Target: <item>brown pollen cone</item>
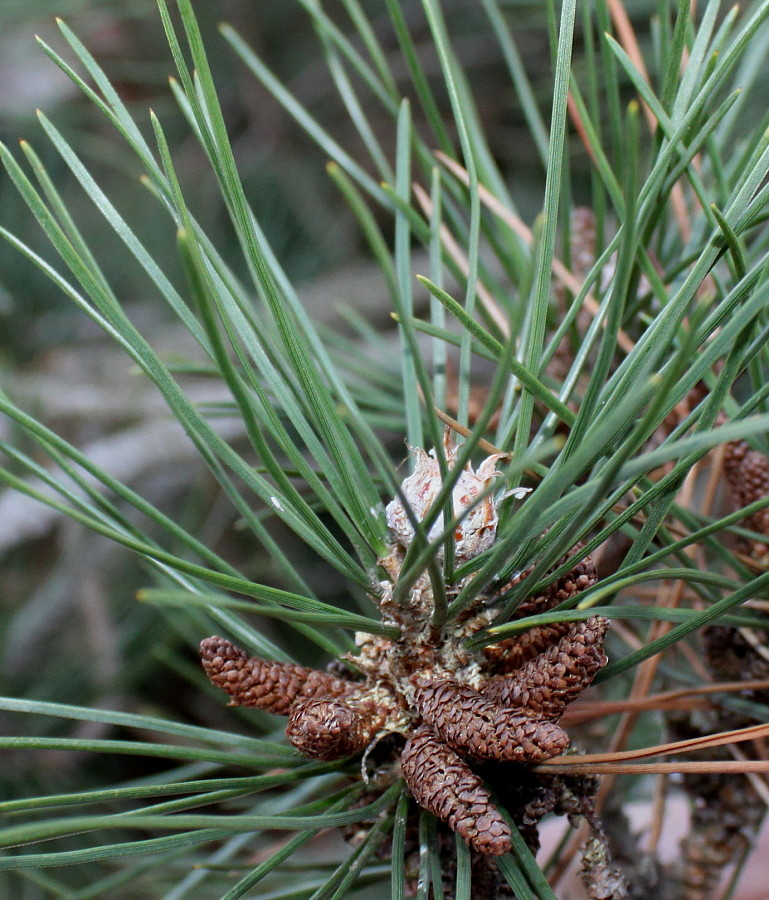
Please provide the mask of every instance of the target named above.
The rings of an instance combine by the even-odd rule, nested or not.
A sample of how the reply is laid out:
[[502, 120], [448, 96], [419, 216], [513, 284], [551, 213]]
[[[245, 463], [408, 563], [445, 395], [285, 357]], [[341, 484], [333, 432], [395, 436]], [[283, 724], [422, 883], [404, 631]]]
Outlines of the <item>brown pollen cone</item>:
[[306, 700], [296, 704], [291, 713], [286, 731], [291, 744], [306, 756], [327, 760], [341, 759], [362, 752], [374, 738], [382, 723], [382, 717], [373, 715], [373, 709], [368, 707], [358, 710], [340, 700], [322, 698]]
[[228, 693], [232, 699], [230, 705], [250, 706], [281, 715], [288, 715], [297, 701], [321, 696], [325, 698], [342, 697], [355, 691], [355, 684], [322, 672], [297, 665], [265, 660], [255, 657], [249, 657], [247, 653], [227, 640], [216, 635], [202, 640], [200, 647], [202, 663], [210, 682]]
[[[567, 572], [536, 595], [529, 597], [523, 601], [516, 611], [515, 617], [520, 618], [544, 612], [577, 595], [593, 585], [597, 578], [595, 567], [589, 555], [580, 560]], [[557, 565], [564, 564], [561, 559]]]
[[570, 623], [555, 623], [548, 625], [535, 626], [511, 638], [505, 639], [495, 644], [489, 645], [483, 648], [483, 654], [490, 668], [496, 673], [501, 674], [513, 672], [521, 668], [524, 664], [533, 659], [553, 645], [569, 631]]
[[441, 739], [452, 748], [477, 760], [511, 761], [520, 763], [537, 762], [556, 756], [566, 750], [570, 742], [565, 731], [553, 723], [538, 720], [499, 705], [468, 686], [447, 678], [424, 678], [419, 681], [414, 698], [416, 708], [424, 720]]
[[[571, 550], [557, 561], [550, 571], [560, 568], [567, 562], [576, 560], [571, 569], [543, 589], [541, 593], [529, 596], [518, 609], [517, 617], [543, 611], [591, 586], [596, 580], [596, 568], [590, 555], [580, 557], [585, 542], [578, 541]], [[510, 580], [502, 585], [497, 585], [491, 596], [491, 601], [498, 600], [531, 575], [534, 568], [533, 564], [519, 572]]]
[[511, 676], [498, 676], [490, 679], [483, 687], [483, 695], [501, 705], [512, 708], [534, 718], [556, 720], [576, 697], [591, 684], [597, 673], [608, 661], [602, 645], [609, 623], [606, 619], [596, 616], [584, 622], [573, 623], [565, 636], [539, 656], [531, 660]]
[[[769, 461], [764, 454], [754, 450], [743, 440], [727, 443], [724, 458], [724, 473], [735, 504], [739, 507], [745, 506], [769, 495]], [[747, 517], [745, 523], [748, 528], [769, 536], [769, 507]], [[752, 552], [759, 557], [767, 554], [769, 550], [766, 545], [754, 542]]]
[[425, 727], [420, 727], [408, 740], [401, 754], [401, 767], [406, 784], [419, 806], [435, 815], [463, 838], [470, 847], [484, 854], [498, 856], [511, 850], [511, 829], [494, 805], [490, 795], [480, 779], [460, 757]]

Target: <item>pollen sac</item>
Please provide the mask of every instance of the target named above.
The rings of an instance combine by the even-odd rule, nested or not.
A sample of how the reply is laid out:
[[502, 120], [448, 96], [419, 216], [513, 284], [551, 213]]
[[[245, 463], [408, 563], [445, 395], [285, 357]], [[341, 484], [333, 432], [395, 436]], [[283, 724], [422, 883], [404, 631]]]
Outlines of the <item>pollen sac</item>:
[[498, 856], [511, 850], [511, 833], [509, 825], [493, 804], [491, 797], [481, 780], [454, 750], [448, 747], [427, 728], [423, 726], [415, 731], [406, 743], [401, 755], [401, 767], [406, 784], [419, 806], [436, 816], [458, 834], [474, 849], [484, 854]]
[[[549, 584], [538, 594], [532, 595], [523, 600], [514, 613], [516, 619], [544, 612], [576, 596], [591, 587], [597, 579], [595, 566], [590, 555], [580, 558], [579, 553], [572, 552], [557, 562], [557, 568], [571, 558], [575, 560], [572, 568], [559, 578]], [[498, 595], [503, 595], [518, 583], [529, 576], [533, 567], [522, 572], [510, 582], [498, 590]], [[581, 550], [581, 545], [577, 545], [576, 551]]]
[[[455, 555], [458, 560], [467, 560], [476, 556], [491, 546], [495, 542], [498, 519], [495, 498], [489, 493], [479, 501], [477, 497], [487, 490], [492, 480], [500, 475], [495, 466], [497, 462], [505, 454], [493, 454], [483, 461], [476, 471], [469, 463], [459, 476], [452, 491], [452, 511], [455, 519], [460, 520], [455, 531]], [[414, 517], [420, 522], [427, 516], [442, 486], [441, 472], [435, 449], [428, 453], [420, 448], [412, 448], [411, 452], [415, 462], [414, 472], [402, 482], [403, 494]], [[414, 537], [414, 528], [399, 497], [386, 506], [386, 519], [396, 541], [404, 549], [410, 546]], [[435, 541], [444, 529], [442, 512], [428, 531], [428, 538]], [[446, 448], [446, 461], [449, 470], [454, 467], [458, 450], [449, 444]]]
[[514, 673], [526, 663], [535, 658], [554, 644], [569, 631], [570, 623], [553, 623], [549, 625], [534, 626], [512, 638], [505, 639], [495, 644], [489, 645], [483, 648], [483, 655], [491, 671], [498, 675]]
[[[397, 638], [367, 633], [356, 634], [357, 652], [342, 656], [350, 678], [290, 664], [253, 657], [223, 638], [211, 637], [201, 643], [201, 657], [209, 680], [229, 694], [232, 705], [252, 706], [289, 717], [286, 732], [290, 744], [308, 758], [333, 762], [363, 754], [365, 781], [372, 763], [379, 788], [398, 775], [398, 749], [403, 744], [399, 768], [416, 803], [448, 826], [439, 832], [446, 838], [448, 828], [464, 839], [475, 855], [487, 860], [479, 870], [497, 872], [492, 858], [511, 851], [513, 833], [507, 817], [497, 807], [481, 776], [489, 777], [529, 847], [537, 848], [536, 824], [548, 811], [589, 818], [582, 806], [569, 806], [560, 781], [540, 770], [537, 764], [566, 752], [572, 746], [567, 732], [556, 723], [566, 707], [589, 685], [607, 660], [602, 647], [609, 621], [596, 616], [583, 622], [533, 626], [474, 655], [466, 640], [494, 622], [508, 593], [532, 574], [533, 568], [524, 569], [503, 586], [496, 585], [464, 614], [440, 629], [431, 617], [435, 607], [433, 574], [422, 573], [409, 584], [407, 598], [396, 595], [405, 551], [414, 539], [413, 522], [424, 522], [442, 489], [440, 466], [434, 451], [415, 450], [416, 471], [403, 482], [403, 502], [394, 499], [387, 507], [387, 520], [394, 538], [380, 564], [388, 576], [372, 599], [379, 605], [385, 623], [398, 626]], [[493, 455], [476, 468], [463, 468], [451, 495], [456, 558], [470, 561], [496, 539], [497, 511], [491, 491], [499, 455]], [[569, 571], [523, 601], [514, 615], [518, 618], [548, 609], [583, 591], [595, 581], [595, 568], [579, 543], [555, 566]], [[472, 886], [501, 899], [496, 880], [476, 881]], [[457, 474], [455, 447], [444, 446], [448, 469]], [[428, 531], [433, 539], [444, 529], [440, 519]]]

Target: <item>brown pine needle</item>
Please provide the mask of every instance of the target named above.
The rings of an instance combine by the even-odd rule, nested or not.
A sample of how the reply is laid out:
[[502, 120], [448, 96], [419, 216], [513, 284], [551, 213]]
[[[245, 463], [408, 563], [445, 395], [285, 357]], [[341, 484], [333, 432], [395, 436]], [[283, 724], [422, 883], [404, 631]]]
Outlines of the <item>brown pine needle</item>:
[[[760, 777], [755, 773], [747, 773], [747, 776], [754, 789], [769, 808], [769, 787], [765, 779]], [[732, 756], [735, 760], [745, 761], [747, 758], [740, 748], [736, 745], [732, 745], [729, 749]]]
[[637, 698], [624, 701], [607, 701], [605, 708], [602, 702], [578, 702], [574, 707], [567, 709], [562, 719], [565, 725], [572, 726], [602, 718], [609, 715], [620, 714], [630, 711], [637, 711], [644, 712], [648, 711], [703, 710], [712, 708], [712, 705], [705, 700], [683, 699], [685, 698], [654, 702], [647, 702], [647, 698]]
[[[632, 23], [622, 0], [607, 0], [607, 5], [620, 43], [635, 67], [647, 83], [651, 83], [648, 73]], [[681, 183], [677, 182], [673, 187], [671, 194], [671, 201], [683, 240], [687, 241], [691, 232], [691, 228]], [[645, 102], [641, 101], [642, 108], [650, 131], [654, 135], [658, 124], [655, 115]]]
[[695, 698], [710, 694], [739, 692], [751, 690], [769, 690], [769, 680], [757, 680], [753, 681], [726, 682], [703, 685], [697, 687], [677, 689], [632, 699], [613, 701], [585, 701], [567, 710], [563, 719], [572, 723], [577, 720], [581, 721], [633, 710], [646, 711], [664, 709], [706, 708], [711, 705], [704, 700], [698, 702]]
[[[504, 336], [509, 335], [509, 320], [507, 315], [480, 279], [476, 283], [476, 292], [484, 307]], [[469, 272], [469, 260], [445, 224], [441, 224], [440, 229], [441, 242], [449, 255], [454, 259], [461, 272], [466, 277]], [[425, 216], [429, 219], [432, 213], [432, 202], [426, 192], [418, 183], [414, 183], [412, 187]]]
[[[560, 766], [571, 762], [581, 765], [601, 765], [601, 771], [611, 771], [602, 764], [610, 764], [689, 752], [716, 747], [769, 736], [769, 723], [762, 724], [728, 731], [640, 749], [614, 752], [553, 757], [539, 764], [550, 772], [551, 766]], [[761, 763], [767, 768], [752, 771], [769, 771], [769, 760]], [[724, 764], [717, 762], [710, 764], [718, 766]], [[641, 771], [634, 767], [632, 771]]]
[[571, 91], [569, 91], [567, 100], [569, 116], [576, 130], [582, 144], [591, 160], [595, 163], [596, 159], [587, 131]]
[[[472, 434], [472, 429], [464, 426], [445, 412], [437, 407], [433, 407], [434, 411], [437, 417], [449, 428], [456, 433], [466, 438]], [[497, 448], [490, 442], [481, 438], [478, 442], [478, 448], [490, 455], [500, 455], [506, 459], [510, 459], [511, 455], [502, 451]]]
[[578, 710], [580, 715], [603, 716], [632, 709], [663, 709], [672, 701], [682, 700], [688, 697], [697, 697], [703, 694], [730, 694], [739, 691], [762, 691], [769, 690], [769, 680], [761, 681], [721, 681], [710, 684], [701, 684], [696, 687], [684, 688], [653, 694], [633, 700], [601, 700], [581, 702], [579, 707], [574, 707], [574, 711]]
[[652, 815], [649, 829], [645, 842], [645, 852], [656, 855], [658, 846], [662, 833], [666, 816], [666, 811], [668, 798], [669, 780], [662, 775], [656, 775], [652, 803]]
[[[525, 223], [508, 209], [486, 188], [481, 185], [479, 189], [479, 197], [482, 203], [527, 244], [531, 245], [533, 241], [532, 232]], [[554, 257], [552, 261], [552, 270], [554, 278], [575, 295], [579, 294], [583, 284], [564, 264], [560, 259]], [[469, 185], [469, 178], [464, 168], [441, 151], [435, 151], [435, 155], [452, 174], [465, 185]], [[617, 343], [626, 353], [630, 353], [635, 345], [631, 338], [623, 331], [619, 330], [617, 336]], [[584, 299], [584, 305], [590, 314], [596, 316], [599, 312], [601, 306], [591, 293], [587, 293]]]
[[[576, 762], [569, 764], [562, 762], [569, 757], [557, 757], [561, 762], [552, 764], [542, 763], [533, 770], [549, 774], [592, 775], [648, 774], [653, 775], [688, 774], [721, 774], [726, 775], [749, 774], [769, 774], [769, 760], [684, 761], [651, 763], [586, 763]], [[580, 757], [573, 757], [576, 761]]]
[[[631, 21], [624, 7], [622, 0], [607, 0], [607, 5], [618, 36], [619, 42], [628, 55], [634, 65], [645, 81], [650, 82], [644, 59]], [[656, 118], [644, 102], [643, 106], [649, 127], [653, 134], [657, 124]]]

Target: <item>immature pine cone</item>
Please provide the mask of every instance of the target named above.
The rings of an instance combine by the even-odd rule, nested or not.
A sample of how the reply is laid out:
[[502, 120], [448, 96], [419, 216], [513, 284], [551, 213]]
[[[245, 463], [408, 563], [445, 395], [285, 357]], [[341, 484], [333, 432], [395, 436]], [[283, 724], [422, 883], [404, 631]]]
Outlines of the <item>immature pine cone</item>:
[[620, 868], [613, 863], [605, 837], [600, 829], [592, 828], [592, 833], [581, 849], [582, 863], [582, 878], [589, 900], [628, 900], [630, 894], [626, 880]]
[[461, 836], [472, 848], [489, 855], [501, 855], [511, 850], [511, 836], [510, 827], [497, 810], [481, 780], [457, 754], [440, 740], [427, 728], [423, 726], [415, 731], [406, 743], [401, 755], [401, 767], [406, 784], [419, 806], [435, 815]]
[[[571, 569], [551, 584], [546, 586], [539, 594], [526, 598], [516, 610], [515, 618], [521, 618], [544, 612], [583, 592], [594, 584], [597, 578], [596, 570], [591, 557], [587, 556], [575, 563]], [[558, 561], [557, 568], [565, 562], [565, 558]], [[572, 553], [572, 558], [578, 554]]]

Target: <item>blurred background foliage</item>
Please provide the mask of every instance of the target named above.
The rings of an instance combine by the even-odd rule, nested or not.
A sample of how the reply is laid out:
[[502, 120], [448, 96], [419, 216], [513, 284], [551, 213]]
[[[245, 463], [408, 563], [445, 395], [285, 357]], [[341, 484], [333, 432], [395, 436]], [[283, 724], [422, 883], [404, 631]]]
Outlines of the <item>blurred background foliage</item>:
[[[33, 37], [56, 40], [55, 15], [65, 19], [103, 66], [138, 119], [147, 125], [150, 107], [162, 118], [181, 173], [198, 195], [190, 197], [205, 226], [226, 239], [226, 227], [211, 175], [201, 164], [201, 153], [174, 103], [167, 81], [171, 68], [153, 0], [30, 0], [6, 0], [0, 8], [0, 138], [11, 145], [22, 136], [32, 141], [90, 239], [89, 220], [100, 241], [113, 240], [105, 274], [122, 283], [124, 300], [141, 304], [146, 287], [135, 274], [117, 240], [105, 234], [97, 217], [88, 216], [87, 200], [71, 182], [73, 178], [54, 151], [36, 138], [35, 109], [44, 108], [97, 175], [108, 174], [111, 196], [141, 237], [154, 247], [170, 240], [165, 221], [143, 217], [144, 198], [136, 183], [138, 168], [98, 112], [42, 54]], [[359, 138], [339, 99], [311, 24], [301, 4], [267, 0], [255, 6], [246, 0], [220, 0], [200, 5], [201, 29], [210, 37], [209, 48], [241, 173], [258, 217], [289, 276], [300, 283], [353, 261], [361, 250], [361, 239], [325, 170], [325, 161], [297, 126], [235, 58], [215, 29], [220, 20], [229, 22], [295, 96], [347, 148], [359, 146]], [[460, 62], [470, 78], [493, 154], [514, 184], [517, 201], [524, 213], [538, 209], [544, 173], [496, 40], [484, 20], [468, 3], [446, 3], [446, 15]], [[75, 311], [55, 298], [41, 275], [19, 261], [10, 247], [0, 247], [1, 314], [0, 349], [10, 365], [24, 362], [37, 353], [76, 336], [82, 323]], [[545, 5], [532, 2], [508, 3], [526, 69], [538, 98], [547, 100], [551, 84]], [[401, 4], [427, 71], [439, 80], [438, 64], [419, 2]], [[361, 4], [368, 14], [405, 87], [407, 77], [382, 0]], [[0, 185], [0, 206], [8, 219], [33, 233], [35, 226], [21, 212], [21, 201], [5, 179]], [[390, 120], [374, 116], [374, 128], [386, 151], [395, 138]], [[656, 4], [639, 2], [627, 6], [642, 20]], [[346, 29], [344, 17], [332, 4], [327, 11]], [[583, 151], [574, 143], [577, 160]]]

